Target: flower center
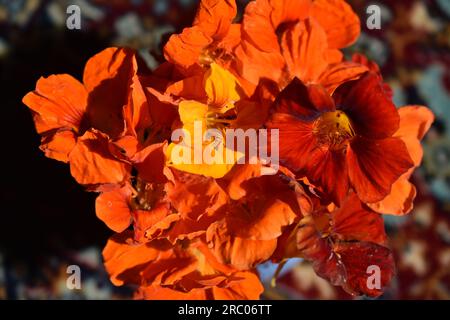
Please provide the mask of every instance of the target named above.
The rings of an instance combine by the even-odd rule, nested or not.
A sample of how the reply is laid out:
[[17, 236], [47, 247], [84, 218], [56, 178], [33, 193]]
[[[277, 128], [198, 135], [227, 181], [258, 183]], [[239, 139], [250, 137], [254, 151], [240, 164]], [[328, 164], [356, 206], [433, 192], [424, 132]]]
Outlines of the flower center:
[[221, 61], [224, 62], [230, 61], [232, 58], [230, 54], [226, 52], [227, 51], [223, 48], [218, 47], [213, 44], [208, 47], [204, 49], [199, 58], [199, 64], [203, 66], [208, 66], [215, 62]]
[[355, 136], [355, 132], [352, 126], [350, 118], [342, 111], [338, 110], [339, 111], [327, 112], [321, 115], [316, 121], [314, 125], [314, 133], [318, 139], [319, 143], [328, 145], [333, 150], [340, 149], [345, 147], [347, 141]]
[[235, 119], [235, 115], [230, 115], [228, 116], [211, 111], [207, 113], [206, 118], [206, 125], [208, 129], [214, 129], [225, 130], [225, 129], [230, 127]]

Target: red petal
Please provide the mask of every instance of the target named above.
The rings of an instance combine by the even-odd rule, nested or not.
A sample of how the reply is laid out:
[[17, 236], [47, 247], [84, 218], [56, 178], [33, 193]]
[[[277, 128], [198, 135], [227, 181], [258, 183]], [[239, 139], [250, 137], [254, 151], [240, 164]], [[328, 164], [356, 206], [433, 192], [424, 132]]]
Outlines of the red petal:
[[378, 76], [374, 73], [368, 72], [358, 80], [349, 82], [343, 85], [336, 90], [334, 96], [339, 109], [343, 110], [349, 116], [352, 121], [352, 125], [358, 134], [369, 138], [380, 139], [390, 137], [398, 130], [400, 119], [398, 112], [395, 106], [387, 95]]
[[414, 164], [403, 141], [398, 138], [391, 138], [380, 140], [372, 140], [361, 138], [355, 138], [351, 143], [347, 156], [349, 175], [351, 183], [361, 200], [366, 203], [373, 203], [381, 200], [389, 194], [392, 186], [397, 179], [411, 168]]
[[[346, 282], [343, 288], [348, 292], [357, 295], [366, 295], [372, 297], [378, 297], [383, 293], [383, 289], [389, 284], [395, 272], [395, 265], [392, 253], [388, 248], [373, 243], [365, 242], [359, 242], [357, 243], [341, 243], [335, 246], [335, 252], [339, 254], [343, 263], [346, 268]], [[380, 274], [380, 288], [373, 287], [377, 281], [372, 282], [370, 277], [373, 275], [375, 277], [377, 271], [370, 270], [370, 267], [375, 268], [379, 268]]]
[[335, 107], [333, 100], [325, 90], [324, 88], [318, 85], [312, 85], [306, 86], [303, 82], [296, 78], [278, 95], [273, 112], [282, 113], [286, 113], [305, 120], [314, 120], [321, 112], [334, 111]]
[[374, 212], [362, 204], [356, 194], [352, 193], [342, 204], [342, 206], [332, 213], [333, 225], [333, 232], [338, 239], [348, 241], [356, 240], [376, 243], [382, 245], [386, 244], [387, 237], [384, 228], [384, 222], [380, 214]]
[[348, 171], [347, 169], [346, 156], [344, 152], [340, 150], [334, 151], [323, 148], [316, 147], [307, 158], [305, 174], [308, 179], [315, 185], [322, 188], [325, 193], [330, 195], [332, 200], [335, 204], [340, 205], [342, 199], [344, 199], [347, 194], [349, 187]]

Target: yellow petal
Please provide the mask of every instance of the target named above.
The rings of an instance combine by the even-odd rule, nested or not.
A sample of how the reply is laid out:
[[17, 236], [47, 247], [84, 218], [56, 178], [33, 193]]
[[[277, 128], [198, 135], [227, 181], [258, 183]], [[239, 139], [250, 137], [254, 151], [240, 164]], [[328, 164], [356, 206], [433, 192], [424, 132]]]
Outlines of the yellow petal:
[[199, 102], [187, 100], [180, 102], [178, 112], [179, 110], [180, 119], [183, 124], [183, 128], [187, 130], [192, 134], [194, 130], [194, 123], [197, 121], [201, 121], [203, 124], [202, 128], [204, 132], [206, 129], [206, 118], [208, 111], [208, 106]]
[[212, 63], [209, 70], [205, 75], [205, 88], [208, 98], [208, 104], [216, 109], [217, 112], [224, 113], [233, 108], [234, 108], [234, 102], [239, 101], [241, 97], [239, 93], [239, 85], [237, 80], [233, 74], [214, 63]]
[[[190, 146], [181, 144], [171, 143], [168, 147], [166, 153], [167, 161], [166, 165], [181, 171], [201, 175], [218, 179], [224, 177], [233, 167], [242, 154], [226, 149], [225, 144], [221, 143], [217, 148], [217, 149], [221, 148], [221, 161], [217, 161], [209, 165], [203, 157], [203, 154], [207, 148], [211, 148], [211, 144], [204, 144], [201, 149], [202, 155], [200, 163], [196, 164], [194, 160], [194, 149], [193, 145]], [[232, 161], [227, 161], [226, 156], [228, 152], [231, 156]]]

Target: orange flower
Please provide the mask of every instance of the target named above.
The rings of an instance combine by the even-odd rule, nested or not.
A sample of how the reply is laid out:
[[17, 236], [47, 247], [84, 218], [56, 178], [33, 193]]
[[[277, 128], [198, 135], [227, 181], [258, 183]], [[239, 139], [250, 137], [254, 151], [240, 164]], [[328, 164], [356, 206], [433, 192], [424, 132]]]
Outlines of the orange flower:
[[128, 231], [113, 237], [109, 240], [103, 252], [106, 268], [111, 277], [111, 281], [116, 285], [133, 284], [139, 286], [137, 298], [155, 299], [258, 299], [263, 290], [263, 288], [254, 272], [250, 271], [241, 272], [231, 267], [219, 263], [209, 251], [206, 245], [201, 241], [186, 241], [173, 245], [165, 240], [155, 241], [143, 244], [135, 243]]
[[289, 0], [257, 0], [252, 2], [247, 6], [242, 24], [242, 42], [236, 49], [237, 69], [242, 77], [252, 83], [257, 84], [261, 78], [272, 79], [283, 87], [293, 78], [297, 77], [306, 82], [323, 82], [334, 88], [344, 81], [354, 79], [366, 70], [359, 65], [352, 63], [347, 63], [340, 66], [335, 66], [331, 74], [325, 74], [326, 68], [330, 65], [340, 63], [342, 59], [342, 53], [337, 49], [346, 47], [355, 41], [360, 32], [359, 19], [345, 2], [341, 0], [323, 0], [317, 1], [303, 0], [299, 1]]
[[388, 196], [395, 181], [414, 165], [404, 142], [399, 138], [393, 136], [399, 127], [400, 117], [395, 107], [385, 94], [378, 76], [372, 73], [366, 73], [361, 79], [347, 83], [337, 89], [332, 97], [320, 86], [306, 86], [296, 78], [280, 95], [275, 104], [274, 113], [266, 125], [270, 128], [280, 128], [280, 161], [297, 174], [303, 176], [329, 196], [329, 199], [339, 205], [346, 196], [349, 189], [353, 188], [364, 203], [371, 203], [379, 201]]
[[228, 196], [220, 187], [214, 179], [198, 175], [194, 175], [170, 169], [166, 165], [165, 156], [167, 144], [156, 144], [144, 149], [145, 156], [139, 161], [134, 163], [136, 173], [132, 180], [122, 187], [118, 185], [115, 189], [104, 192], [96, 199], [96, 215], [111, 229], [116, 232], [122, 232], [132, 225], [134, 233], [134, 240], [142, 243], [158, 239], [166, 239], [174, 243], [179, 240], [196, 238], [206, 233], [206, 230], [211, 223], [219, 219], [221, 207], [228, 201]]
[[278, 239], [286, 228], [293, 224], [302, 214], [304, 208], [303, 203], [306, 196], [301, 190], [294, 191], [279, 175], [271, 176], [261, 176], [261, 165], [237, 165], [230, 174], [227, 181], [221, 181], [233, 200], [224, 208], [225, 216], [220, 220], [211, 224], [207, 231], [206, 237], [209, 244], [219, 261], [229, 264], [240, 270], [245, 270], [254, 267], [258, 264], [268, 260], [275, 251]]
[[137, 67], [133, 51], [115, 48], [108, 48], [89, 60], [86, 66], [83, 78], [84, 85], [68, 75], [54, 75], [47, 78], [41, 78], [38, 82], [35, 91], [27, 94], [22, 101], [35, 112], [35, 122], [37, 130], [43, 137], [42, 148], [48, 157], [71, 163], [71, 173], [80, 184], [93, 185], [122, 182], [126, 177], [128, 169], [126, 164], [120, 162], [109, 156], [109, 139], [119, 137], [125, 129], [124, 120], [122, 116], [123, 107], [128, 103], [129, 81], [130, 76]]
[[235, 0], [202, 0], [192, 27], [185, 28], [181, 34], [172, 35], [164, 49], [164, 55], [168, 61], [181, 67], [186, 70], [195, 68], [201, 65], [208, 65], [214, 62], [226, 65], [229, 61], [229, 56], [234, 48], [240, 42], [240, 25], [231, 23], [236, 16], [237, 10]]

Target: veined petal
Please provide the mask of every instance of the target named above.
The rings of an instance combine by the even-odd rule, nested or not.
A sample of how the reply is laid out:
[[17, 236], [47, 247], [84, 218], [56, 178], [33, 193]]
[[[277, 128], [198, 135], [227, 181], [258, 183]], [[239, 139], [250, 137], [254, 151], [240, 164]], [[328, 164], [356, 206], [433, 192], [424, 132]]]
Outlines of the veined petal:
[[369, 70], [368, 68], [363, 65], [357, 63], [351, 62], [342, 62], [331, 66], [320, 76], [319, 81], [326, 89], [332, 95], [336, 89], [341, 85], [349, 81], [356, 80]]
[[108, 143], [108, 138], [103, 134], [97, 131], [87, 131], [78, 141], [75, 147], [72, 151], [69, 157], [71, 173], [77, 182], [84, 185], [117, 184], [123, 182], [128, 173], [129, 167], [128, 165], [113, 158], [109, 150]]
[[337, 49], [346, 47], [354, 43], [360, 34], [360, 21], [358, 17], [352, 9], [350, 5], [343, 0], [314, 0], [310, 13], [313, 18], [316, 19], [325, 30], [327, 34], [329, 47]]
[[112, 230], [119, 233], [125, 231], [129, 227], [131, 220], [131, 211], [129, 202], [131, 199], [131, 190], [129, 186], [124, 186], [124, 187], [101, 193], [97, 198], [95, 204], [97, 217], [101, 220]]
[[113, 138], [115, 138], [122, 134], [125, 127], [125, 121], [123, 118], [124, 107], [128, 104], [131, 90], [132, 80], [137, 71], [137, 64], [134, 51], [129, 49], [115, 48], [108, 48], [97, 54], [88, 61], [85, 68], [83, 79], [85, 86], [89, 93], [87, 112], [89, 118], [89, 122], [93, 128], [99, 130]]
[[360, 199], [366, 203], [373, 203], [381, 200], [389, 194], [394, 183], [398, 178], [412, 168], [414, 164], [403, 141], [398, 138], [389, 138], [381, 140], [372, 140], [361, 138], [355, 138], [350, 145], [347, 156], [350, 180]]
[[85, 116], [88, 98], [88, 93], [82, 84], [74, 78], [69, 75], [53, 75], [46, 78], [40, 78], [37, 83], [35, 91], [28, 93], [23, 99], [23, 103], [36, 113], [40, 117], [35, 117], [35, 122], [38, 133], [42, 133], [52, 130], [62, 128], [66, 128], [74, 130], [74, 132], [78, 132]]
[[75, 133], [71, 130], [66, 130], [62, 129], [53, 134], [46, 135], [42, 138], [41, 143], [40, 149], [45, 153], [46, 157], [67, 163], [69, 160], [69, 156], [76, 144], [77, 138]]
[[181, 34], [175, 34], [171, 36], [164, 48], [164, 55], [167, 60], [186, 69], [198, 63], [203, 50], [209, 46], [214, 40], [203, 32], [200, 26], [195, 26], [193, 27], [184, 29]]
[[309, 19], [298, 22], [283, 33], [281, 42], [284, 57], [291, 77], [297, 77], [305, 82], [317, 82], [320, 75], [324, 72], [328, 65], [326, 54], [328, 49], [325, 32], [318, 23]]
[[209, 71], [205, 74], [204, 88], [208, 97], [208, 104], [220, 113], [224, 113], [234, 107], [234, 103], [240, 100], [241, 96], [237, 79], [229, 72], [215, 63], [211, 63]]
[[216, 40], [219, 39], [223, 39], [227, 34], [230, 28], [231, 24], [237, 13], [236, 0], [201, 0], [193, 25], [200, 27], [203, 32]]
[[368, 72], [359, 79], [355, 81], [348, 82], [340, 86], [334, 93], [334, 98], [339, 109], [343, 110], [351, 119], [356, 133], [368, 138], [381, 139], [390, 137], [398, 130], [400, 119], [397, 109], [385, 91], [381, 80], [378, 75], [372, 72]]

